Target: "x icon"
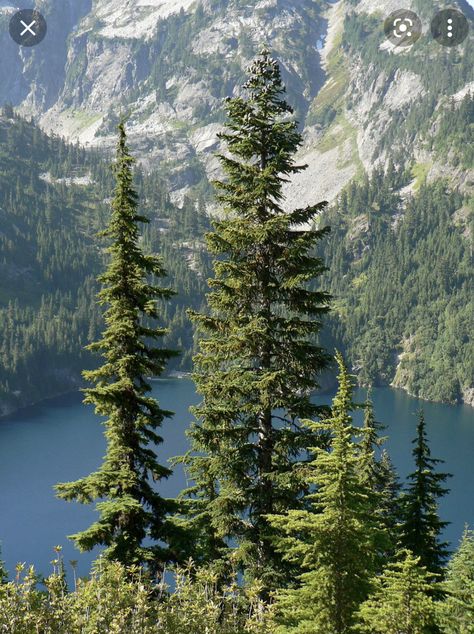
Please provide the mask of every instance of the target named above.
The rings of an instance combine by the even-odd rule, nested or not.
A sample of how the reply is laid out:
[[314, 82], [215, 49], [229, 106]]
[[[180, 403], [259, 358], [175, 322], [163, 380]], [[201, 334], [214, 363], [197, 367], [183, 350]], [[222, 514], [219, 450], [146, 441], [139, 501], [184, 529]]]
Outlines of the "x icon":
[[33, 20], [28, 26], [22, 19], [21, 21], [21, 25], [25, 27], [23, 31], [22, 31], [20, 35], [22, 36], [29, 32], [31, 35], [36, 36], [36, 33], [33, 31], [31, 27], [35, 24], [36, 24], [36, 20]]
[[[37, 45], [42, 42], [46, 35], [47, 31], [47, 24], [45, 19], [41, 13], [35, 9], [24, 9], [16, 12], [11, 18], [9, 25], [9, 33], [14, 42], [23, 47], [32, 47]], [[2, 5], [2, 0], [0, 0], [0, 5]]]

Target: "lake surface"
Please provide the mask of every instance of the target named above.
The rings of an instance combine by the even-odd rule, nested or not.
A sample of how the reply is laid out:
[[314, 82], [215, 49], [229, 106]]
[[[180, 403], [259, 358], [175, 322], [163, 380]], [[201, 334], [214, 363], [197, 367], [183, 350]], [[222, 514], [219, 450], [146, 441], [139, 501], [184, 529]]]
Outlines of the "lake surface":
[[[67, 539], [67, 535], [85, 529], [95, 518], [94, 508], [55, 499], [53, 488], [55, 483], [74, 480], [87, 474], [99, 466], [105, 449], [102, 426], [90, 406], [82, 405], [80, 394], [73, 394], [41, 403], [0, 421], [0, 542], [3, 560], [11, 574], [19, 561], [34, 564], [39, 573], [50, 573], [55, 545], [62, 545], [65, 561], [78, 560], [78, 574], [86, 574], [96, 553], [81, 555]], [[467, 522], [474, 528], [474, 409], [466, 406], [453, 406], [421, 402], [398, 390], [382, 388], [372, 390], [377, 419], [387, 424], [388, 450], [403, 479], [413, 469], [411, 443], [416, 431], [416, 411], [420, 405], [424, 406], [433, 457], [445, 459], [444, 470], [454, 474], [449, 483], [452, 492], [441, 501], [441, 517], [451, 522], [445, 537], [456, 545]], [[175, 417], [165, 422], [163, 429], [164, 443], [160, 448], [162, 462], [189, 449], [185, 432], [192, 418], [188, 411], [189, 406], [198, 402], [192, 382], [186, 379], [166, 379], [153, 382], [153, 392], [163, 408], [175, 411]], [[179, 468], [168, 481], [162, 483], [160, 490], [164, 496], [174, 496], [185, 484], [184, 474]], [[365, 401], [365, 391], [356, 392], [356, 400]], [[330, 395], [316, 398], [321, 402], [329, 402]]]

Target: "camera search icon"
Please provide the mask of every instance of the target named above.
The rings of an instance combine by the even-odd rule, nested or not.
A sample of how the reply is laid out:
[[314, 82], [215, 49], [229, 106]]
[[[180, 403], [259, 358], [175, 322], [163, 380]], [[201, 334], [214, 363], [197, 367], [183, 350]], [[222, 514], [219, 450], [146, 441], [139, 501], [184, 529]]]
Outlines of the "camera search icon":
[[414, 12], [407, 10], [397, 10], [390, 15], [385, 21], [384, 26], [384, 31], [387, 38], [390, 42], [396, 46], [400, 46], [405, 47], [413, 45], [419, 39], [422, 34], [422, 24], [420, 19]]

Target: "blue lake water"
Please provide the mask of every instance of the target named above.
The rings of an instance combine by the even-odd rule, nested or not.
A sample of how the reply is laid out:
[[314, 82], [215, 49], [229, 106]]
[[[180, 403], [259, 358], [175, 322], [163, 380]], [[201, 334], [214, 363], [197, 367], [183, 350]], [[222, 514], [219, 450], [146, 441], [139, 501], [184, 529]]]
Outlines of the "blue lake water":
[[[49, 574], [56, 544], [62, 546], [65, 560], [78, 560], [79, 574], [86, 574], [96, 553], [81, 555], [68, 540], [67, 536], [88, 526], [95, 517], [93, 508], [57, 500], [52, 487], [55, 483], [73, 480], [86, 475], [100, 465], [105, 448], [102, 425], [90, 406], [83, 406], [80, 394], [72, 394], [41, 403], [0, 421], [0, 541], [2, 557], [11, 573], [18, 561], [33, 564], [43, 574]], [[454, 474], [449, 483], [452, 492], [441, 501], [441, 516], [451, 522], [445, 536], [456, 545], [466, 522], [474, 527], [474, 409], [466, 406], [454, 406], [421, 402], [398, 390], [382, 388], [372, 391], [377, 418], [387, 425], [388, 449], [402, 479], [412, 470], [411, 441], [415, 435], [416, 421], [415, 413], [420, 404], [424, 407], [433, 456], [446, 460], [443, 470]], [[162, 462], [189, 449], [185, 431], [192, 418], [187, 408], [198, 401], [192, 382], [186, 379], [166, 379], [154, 382], [152, 390], [163, 408], [175, 411], [175, 416], [163, 425], [164, 444], [159, 448]], [[162, 483], [160, 491], [166, 496], [174, 496], [185, 484], [184, 474], [179, 468], [168, 481]], [[364, 401], [365, 391], [356, 392], [356, 400]], [[329, 403], [330, 395], [317, 399]]]

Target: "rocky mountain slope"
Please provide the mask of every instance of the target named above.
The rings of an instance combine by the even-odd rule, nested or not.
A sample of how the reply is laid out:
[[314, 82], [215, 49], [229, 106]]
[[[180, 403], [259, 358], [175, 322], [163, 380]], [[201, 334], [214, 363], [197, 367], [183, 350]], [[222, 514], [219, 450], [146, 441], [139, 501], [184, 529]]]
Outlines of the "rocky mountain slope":
[[[95, 298], [97, 291], [96, 278], [103, 266], [104, 244], [96, 237], [108, 218], [108, 202], [114, 185], [111, 172], [100, 156], [46, 135], [33, 124], [14, 116], [8, 107], [0, 115], [0, 416], [41, 399], [76, 388], [81, 384], [81, 370], [94, 365], [96, 359], [83, 350], [87, 343], [97, 338], [102, 326], [100, 310]], [[204, 292], [207, 260], [199, 237], [208, 227], [208, 219], [189, 204], [180, 209], [171, 204], [160, 179], [154, 174], [137, 174], [137, 184], [143, 211], [153, 221], [144, 231], [144, 247], [163, 255], [170, 282], [180, 293], [163, 307], [164, 320], [169, 328], [166, 345], [181, 349], [182, 355], [172, 367], [179, 368], [179, 363], [189, 368], [192, 338], [185, 312], [188, 306], [198, 307]]]
[[[378, 173], [393, 169], [400, 176], [392, 180], [398, 196], [391, 203], [384, 231], [395, 235], [411, 203], [419, 199], [421, 189], [440, 183], [457, 197], [451, 224], [463, 249], [450, 264], [457, 268], [472, 251], [473, 161], [469, 148], [473, 136], [470, 109], [457, 115], [474, 94], [473, 29], [464, 44], [451, 50], [432, 40], [428, 24], [441, 3], [430, 0], [407, 0], [403, 7], [414, 10], [423, 21], [423, 35], [414, 47], [396, 48], [383, 35], [383, 19], [400, 5], [394, 0], [194, 0], [38, 0], [37, 6], [48, 20], [48, 37], [39, 47], [22, 51], [8, 37], [7, 24], [13, 9], [9, 0], [0, 2], [0, 77], [0, 102], [11, 102], [21, 114], [33, 115], [43, 129], [109, 154], [114, 142], [115, 125], [120, 115], [127, 114], [133, 147], [146, 171], [154, 171], [165, 181], [175, 203], [198, 198], [212, 211], [213, 201], [209, 181], [219, 173], [214, 153], [219, 146], [216, 136], [223, 123], [222, 98], [239, 92], [247, 64], [264, 42], [269, 45], [281, 63], [290, 101], [294, 106], [305, 138], [300, 157], [310, 167], [287, 185], [287, 206], [325, 199], [338, 204], [353, 182], [368, 188]], [[456, 388], [445, 396], [413, 384], [411, 370], [400, 363], [418, 352], [407, 347], [416, 335], [397, 322], [381, 372], [368, 372], [367, 381], [391, 382], [434, 399], [474, 401], [472, 366], [463, 371]], [[375, 254], [366, 213], [360, 212], [359, 204], [349, 200], [346, 212], [339, 216], [343, 226], [345, 261], [349, 271], [355, 271], [362, 254]], [[474, 12], [464, 0], [453, 3], [473, 21]], [[348, 351], [356, 344], [348, 341], [349, 324], [345, 333], [335, 328]], [[331, 283], [342, 301], [353, 291]], [[359, 324], [363, 337], [367, 332], [367, 324]], [[353, 364], [358, 368], [360, 360], [353, 354]]]
[[[311, 168], [289, 187], [288, 199], [314, 200], [314, 196], [332, 200], [350, 180], [362, 170], [370, 171], [379, 163], [386, 163], [392, 150], [380, 152], [378, 146], [394, 113], [402, 112], [420, 100], [427, 92], [420, 55], [433, 66], [447, 53], [425, 33], [418, 51], [397, 49], [384, 40], [379, 48], [400, 67], [380, 72], [374, 59], [368, 75], [360, 52], [350, 59], [344, 53], [347, 26], [358, 16], [367, 28], [380, 27], [384, 17], [400, 4], [392, 0], [341, 0], [331, 3], [324, 0], [205, 0], [201, 1], [181, 0], [41, 0], [36, 4], [48, 19], [49, 35], [40, 47], [20, 51], [4, 31], [1, 37], [2, 54], [0, 73], [8, 79], [0, 87], [0, 102], [10, 101], [26, 114], [35, 114], [44, 129], [92, 146], [109, 147], [113, 141], [114, 125], [121, 112], [129, 114], [130, 133], [144, 163], [158, 165], [169, 176], [171, 187], [179, 198], [205, 174], [212, 178], [217, 167], [213, 156], [221, 117], [221, 98], [234, 93], [248, 63], [262, 42], [268, 43], [281, 61], [290, 96], [305, 132], [306, 145], [302, 154]], [[420, 12], [426, 32], [437, 4], [430, 1], [410, 0], [405, 7]], [[430, 92], [439, 102], [473, 89], [473, 79], [450, 94]], [[418, 138], [404, 149], [409, 156], [421, 155]], [[466, 2], [460, 1], [463, 11], [473, 14]], [[13, 9], [4, 6], [4, 23]], [[343, 115], [330, 122], [332, 111]], [[314, 172], [325, 175], [315, 184]], [[405, 62], [417, 56], [412, 68]]]

